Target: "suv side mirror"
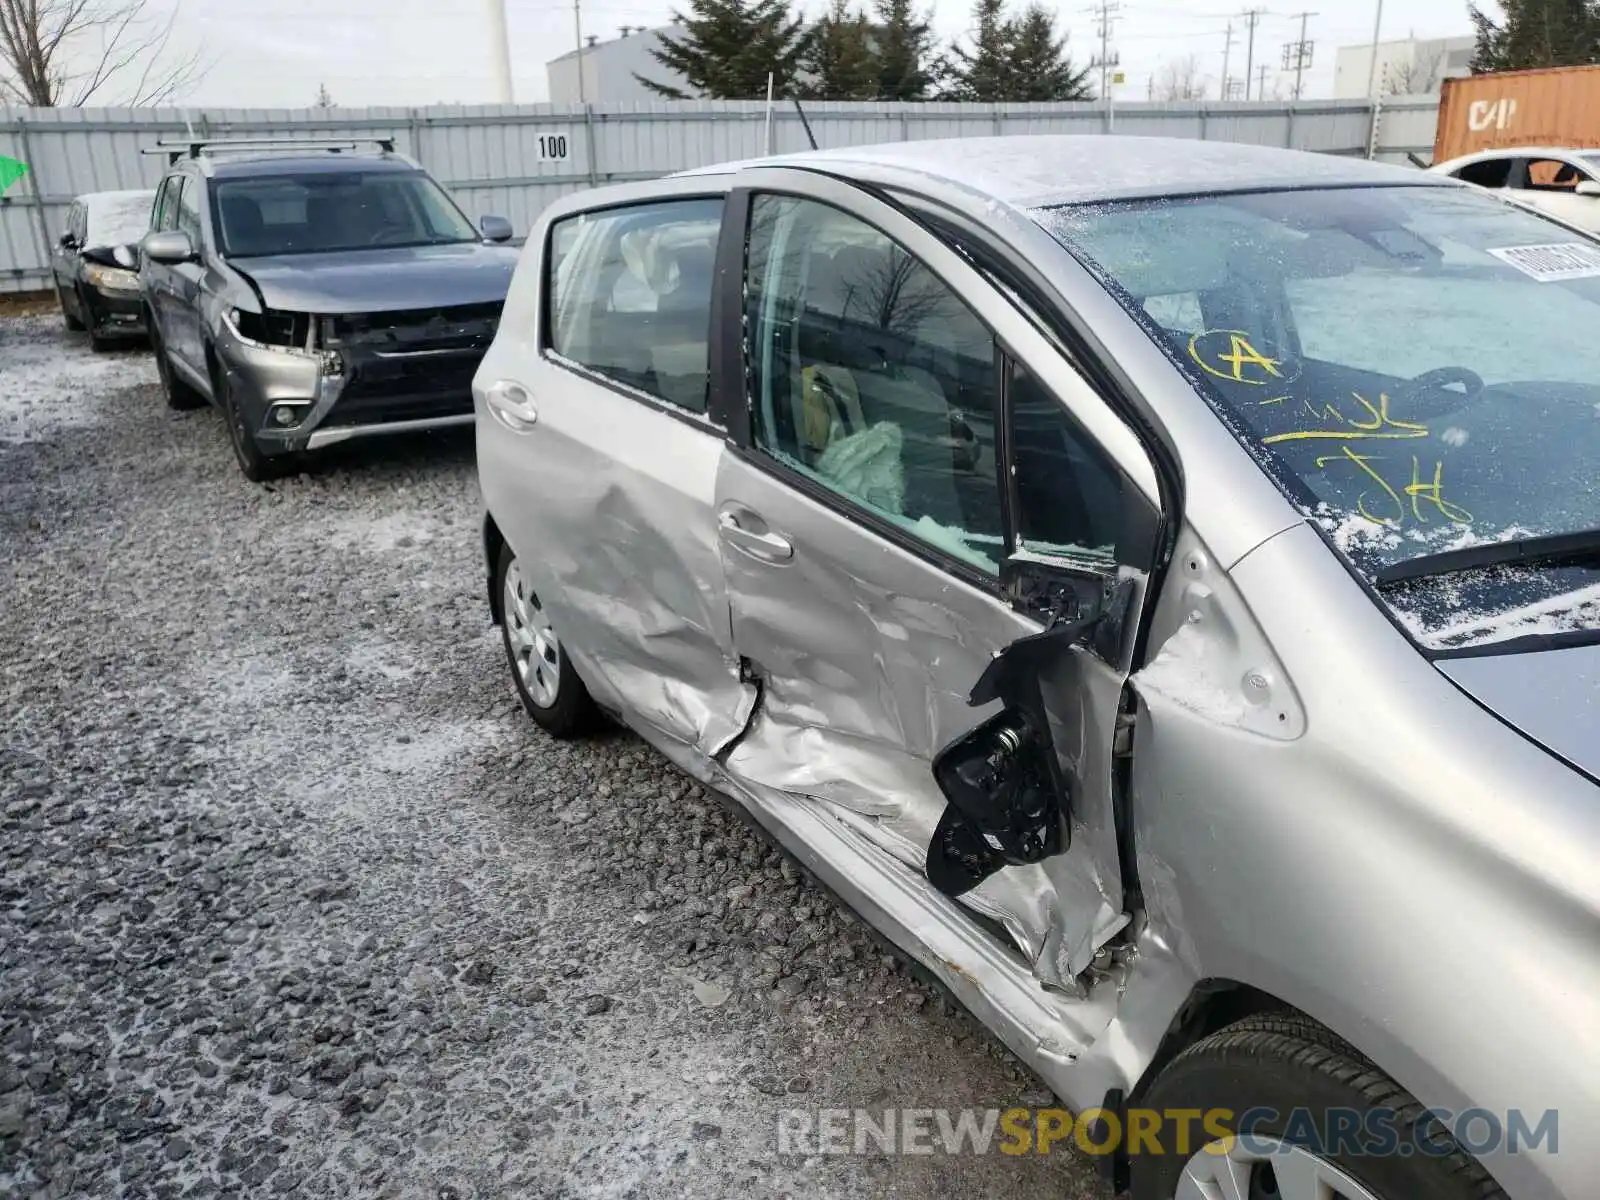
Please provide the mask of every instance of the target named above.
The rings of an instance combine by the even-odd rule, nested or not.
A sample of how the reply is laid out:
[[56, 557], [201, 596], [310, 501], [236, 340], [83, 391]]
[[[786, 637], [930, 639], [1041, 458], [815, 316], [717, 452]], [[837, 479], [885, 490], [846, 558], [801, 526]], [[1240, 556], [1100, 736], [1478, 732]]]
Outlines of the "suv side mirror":
[[194, 246], [188, 234], [180, 230], [166, 230], [147, 234], [140, 244], [141, 256], [151, 261], [168, 264], [178, 264], [195, 261], [198, 257]]
[[503, 217], [495, 215], [480, 216], [479, 225], [480, 231], [485, 239], [491, 242], [502, 243], [512, 239], [514, 231], [510, 221]]
[[63, 248], [68, 249], [74, 248], [76, 244], [73, 234], [69, 231], [62, 233], [57, 243]]
[[1600, 197], [1600, 182], [1592, 180], [1583, 180], [1578, 183], [1576, 189], [1576, 195], [1592, 197]]

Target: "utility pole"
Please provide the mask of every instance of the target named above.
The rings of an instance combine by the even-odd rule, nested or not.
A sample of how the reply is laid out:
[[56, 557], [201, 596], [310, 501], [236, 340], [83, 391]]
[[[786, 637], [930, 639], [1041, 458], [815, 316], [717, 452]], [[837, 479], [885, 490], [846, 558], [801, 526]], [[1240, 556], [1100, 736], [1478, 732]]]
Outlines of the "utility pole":
[[1251, 80], [1254, 72], [1253, 61], [1254, 44], [1257, 25], [1266, 10], [1260, 8], [1246, 9], [1242, 15], [1246, 23], [1247, 31], [1247, 62], [1244, 83], [1245, 100], [1249, 101]]
[[1234, 27], [1231, 18], [1227, 24], [1226, 30], [1222, 78], [1220, 99], [1226, 102], [1230, 97], [1230, 76], [1229, 72], [1231, 56], [1231, 49], [1234, 42]]
[[1090, 62], [1090, 66], [1100, 68], [1100, 92], [1105, 104], [1107, 133], [1111, 131], [1114, 125], [1113, 102], [1111, 91], [1113, 69], [1120, 64], [1120, 56], [1112, 54], [1110, 40], [1115, 20], [1121, 6], [1113, 0], [1101, 0], [1088, 11], [1099, 19], [1098, 32], [1101, 45], [1099, 56]]
[[1264, 90], [1266, 77], [1269, 71], [1268, 65], [1264, 64], [1258, 68], [1258, 81], [1257, 96], [1258, 100], [1265, 100]]
[[1377, 0], [1376, 10], [1371, 45], [1371, 56], [1366, 94], [1370, 99], [1376, 95], [1376, 82], [1378, 62], [1378, 51], [1383, 9], [1383, 0]]
[[1302, 12], [1294, 15], [1300, 20], [1300, 39], [1296, 42], [1288, 43], [1284, 45], [1282, 66], [1284, 70], [1295, 70], [1295, 80], [1293, 97], [1296, 101], [1302, 98], [1303, 78], [1304, 70], [1313, 62], [1314, 43], [1306, 37], [1308, 19], [1319, 14], [1312, 12]]
[[586, 73], [586, 49], [583, 37], [581, 15], [581, 0], [573, 0], [573, 6], [575, 37], [577, 53], [579, 103], [587, 103], [586, 83], [585, 79]]
[[510, 104], [514, 101], [510, 61], [508, 33], [505, 0], [488, 0], [489, 35], [490, 39], [491, 74], [496, 104]]

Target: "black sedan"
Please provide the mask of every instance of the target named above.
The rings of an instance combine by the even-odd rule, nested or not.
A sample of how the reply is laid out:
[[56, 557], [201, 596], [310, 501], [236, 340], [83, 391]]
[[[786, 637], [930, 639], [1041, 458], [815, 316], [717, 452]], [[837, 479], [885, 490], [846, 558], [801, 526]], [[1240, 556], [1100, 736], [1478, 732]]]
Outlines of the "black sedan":
[[133, 190], [86, 194], [74, 200], [69, 211], [67, 227], [56, 244], [52, 266], [66, 327], [75, 331], [88, 330], [93, 349], [102, 351], [118, 338], [146, 335], [146, 323], [137, 272], [137, 244], [148, 230], [154, 190]]

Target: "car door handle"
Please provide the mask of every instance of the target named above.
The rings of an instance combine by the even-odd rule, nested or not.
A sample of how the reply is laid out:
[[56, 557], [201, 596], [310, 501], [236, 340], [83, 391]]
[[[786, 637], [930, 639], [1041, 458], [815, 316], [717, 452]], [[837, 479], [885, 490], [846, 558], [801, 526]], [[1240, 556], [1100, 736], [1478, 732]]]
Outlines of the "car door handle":
[[527, 432], [535, 426], [538, 415], [531, 396], [521, 384], [507, 380], [498, 380], [486, 389], [485, 400], [491, 414], [503, 425], [511, 431], [519, 433]]
[[789, 560], [793, 555], [793, 546], [789, 539], [775, 532], [756, 533], [743, 527], [736, 512], [724, 511], [719, 514], [718, 520], [720, 535], [728, 544], [764, 561], [781, 562]]

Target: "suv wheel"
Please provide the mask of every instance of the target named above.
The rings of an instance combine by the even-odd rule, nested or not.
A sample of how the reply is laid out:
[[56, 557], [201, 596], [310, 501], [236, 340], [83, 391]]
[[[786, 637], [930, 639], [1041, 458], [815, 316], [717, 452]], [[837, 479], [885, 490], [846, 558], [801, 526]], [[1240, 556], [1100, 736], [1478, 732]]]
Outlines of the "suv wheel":
[[226, 370], [215, 364], [212, 370], [213, 394], [227, 424], [232, 445], [242, 473], [252, 482], [265, 482], [294, 472], [297, 468], [297, 457], [291, 453], [271, 456], [263, 454], [253, 432], [249, 429], [243, 409], [232, 392]]
[[514, 684], [527, 712], [544, 730], [558, 738], [574, 737], [594, 727], [598, 711], [562, 648], [540, 599], [521, 569], [509, 544], [502, 547], [497, 565], [496, 583], [502, 602], [502, 636]]
[[1346, 1042], [1309, 1019], [1290, 1014], [1261, 1014], [1227, 1027], [1190, 1046], [1162, 1071], [1137, 1107], [1160, 1114], [1188, 1109], [1208, 1115], [1203, 1127], [1210, 1133], [1209, 1113], [1229, 1109], [1225, 1125], [1252, 1109], [1268, 1114], [1223, 1148], [1219, 1138], [1187, 1155], [1166, 1140], [1168, 1125], [1162, 1125], [1162, 1154], [1137, 1153], [1131, 1162], [1133, 1200], [1201, 1200], [1208, 1197], [1299, 1200], [1504, 1200], [1504, 1195], [1480, 1165], [1439, 1126], [1413, 1097]]
[[206, 399], [200, 392], [185, 381], [175, 372], [169, 360], [166, 348], [153, 319], [147, 316], [151, 351], [155, 359], [159, 379], [169, 408], [181, 411], [190, 411], [204, 406]]

